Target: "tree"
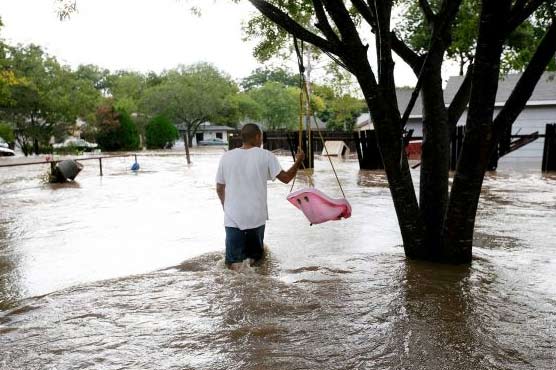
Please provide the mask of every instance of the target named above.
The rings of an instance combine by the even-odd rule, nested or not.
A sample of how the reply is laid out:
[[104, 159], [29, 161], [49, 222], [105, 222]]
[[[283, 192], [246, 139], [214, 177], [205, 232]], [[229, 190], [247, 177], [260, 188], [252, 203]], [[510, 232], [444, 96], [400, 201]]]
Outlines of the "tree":
[[140, 104], [143, 110], [153, 115], [163, 114], [174, 122], [182, 124], [187, 132], [190, 144], [201, 123], [220, 117], [227, 107], [228, 98], [237, 92], [238, 88], [232, 80], [210, 64], [201, 63], [168, 71], [163, 77], [163, 82], [147, 90]]
[[[463, 76], [466, 66], [473, 62], [477, 38], [477, 31], [479, 19], [480, 0], [463, 0], [457, 14], [451, 31], [452, 39], [446, 51], [446, 57], [459, 63], [459, 74]], [[533, 18], [525, 21], [508, 35], [508, 39], [503, 51], [502, 68], [505, 72], [512, 71], [520, 71], [524, 68], [534, 51], [536, 43], [542, 36], [539, 31], [544, 30], [546, 25], [542, 24], [537, 19]], [[399, 27], [399, 36], [418, 52], [425, 52], [430, 44], [430, 34], [429, 25], [418, 2], [406, 1], [408, 7], [403, 18], [403, 27]], [[431, 0], [430, 4], [431, 10], [438, 12], [441, 4], [441, 0]]]
[[0, 107], [0, 114], [4, 120], [14, 123], [16, 127], [17, 139], [22, 149], [26, 155], [32, 151], [38, 155], [40, 148], [48, 147], [51, 137], [62, 138], [67, 134], [67, 129], [74, 125], [77, 117], [89, 117], [94, 110], [100, 98], [100, 94], [91, 81], [79, 78], [70, 68], [59, 64], [56, 59], [46, 54], [40, 47], [33, 45], [26, 46], [8, 47], [6, 62], [9, 70], [18, 82], [12, 83], [8, 90], [9, 94]]
[[293, 87], [299, 87], [299, 75], [290, 73], [283, 69], [279, 68], [269, 69], [271, 68], [258, 68], [249, 75], [249, 76], [243, 79], [240, 85], [245, 90], [250, 90], [254, 88], [258, 88], [263, 86], [268, 82], [277, 82], [283, 85]]
[[252, 90], [247, 94], [260, 106], [260, 121], [267, 130], [290, 129], [296, 129], [299, 116], [299, 88], [289, 88], [277, 82], [268, 82], [261, 87]]
[[173, 145], [175, 140], [179, 138], [179, 132], [169, 119], [161, 115], [159, 115], [150, 120], [146, 127], [146, 140], [147, 148], [152, 149], [163, 149]]
[[140, 140], [138, 131], [135, 123], [129, 114], [125, 111], [118, 111], [119, 117], [120, 129], [118, 133], [120, 137], [121, 143], [121, 149], [126, 150], [136, 150], [140, 148]]
[[[474, 223], [482, 182], [491, 153], [495, 150], [501, 130], [510, 127], [530, 95], [543, 70], [547, 67], [556, 50], [556, 23], [552, 20], [510, 99], [497, 117], [493, 118], [494, 104], [502, 54], [511, 34], [533, 14], [545, 1], [482, 0], [473, 66], [449, 108], [444, 106], [441, 70], [445, 55], [453, 40], [453, 26], [462, 2], [461, 0], [443, 0], [436, 10], [425, 0], [418, 1], [428, 27], [430, 44], [424, 51], [414, 50], [391, 29], [392, 1], [376, 1], [352, 0], [349, 9], [344, 2], [331, 0], [281, 1], [249, 0], [271, 23], [299, 39], [312, 44], [334, 57], [336, 61], [356, 77], [370, 112], [375, 128], [407, 257], [459, 263], [470, 261]], [[396, 102], [393, 55], [394, 51], [408, 64], [419, 78], [418, 87], [422, 89], [424, 118], [423, 127], [424, 133], [419, 203], [417, 199], [405, 155], [401, 147], [404, 121]], [[464, 145], [450, 194], [448, 185], [449, 167], [449, 141], [450, 133], [469, 101], [469, 110]], [[378, 68], [374, 71], [368, 58], [368, 46], [362, 40], [359, 21], [368, 23], [375, 35]]]
[[349, 95], [345, 95], [334, 99], [327, 104], [327, 109], [329, 113], [329, 118], [327, 122], [327, 128], [334, 130], [341, 130], [350, 132], [354, 130], [357, 119], [367, 108], [364, 102]]
[[102, 105], [97, 109], [96, 116], [97, 121], [96, 124], [97, 129], [96, 136], [96, 141], [103, 150], [113, 151], [124, 150], [135, 150], [139, 148], [140, 142], [139, 135], [137, 131], [137, 127], [128, 113], [124, 111], [118, 111], [109, 100], [106, 104]]
[[261, 119], [262, 111], [263, 109], [260, 104], [255, 101], [249, 93], [239, 93], [231, 97], [232, 102], [236, 107], [238, 121], [249, 120], [254, 120], [256, 121]]
[[10, 143], [16, 142], [15, 141], [15, 136], [13, 128], [9, 124], [4, 122], [0, 122], [0, 138], [2, 138], [5, 142]]
[[357, 119], [361, 113], [366, 112], [367, 108], [364, 101], [354, 97], [349, 94], [337, 94], [343, 89], [335, 89], [336, 86], [313, 84], [312, 86], [313, 100], [322, 100], [321, 108], [317, 109], [319, 118], [326, 123], [327, 130], [336, 130], [353, 131]]
[[110, 74], [107, 78], [106, 86], [109, 94], [113, 99], [115, 107], [120, 110], [124, 110], [130, 114], [139, 112], [139, 101], [143, 98], [147, 85], [147, 79], [143, 74], [135, 72], [123, 71], [119, 71], [113, 74]]

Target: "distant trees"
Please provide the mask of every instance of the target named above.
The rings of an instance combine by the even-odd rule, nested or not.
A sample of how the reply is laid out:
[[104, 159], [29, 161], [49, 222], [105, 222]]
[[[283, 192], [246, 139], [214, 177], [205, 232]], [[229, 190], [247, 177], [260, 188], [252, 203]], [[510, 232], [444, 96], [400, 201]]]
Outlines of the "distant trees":
[[[249, 76], [243, 79], [240, 85], [246, 89], [245, 93], [255, 104], [250, 111], [244, 110], [244, 117], [259, 121], [268, 130], [284, 129], [297, 129], [300, 113], [305, 114], [305, 107], [300, 107], [299, 94], [300, 96], [299, 76], [280, 69], [273, 70], [269, 69], [257, 69]], [[357, 117], [367, 109], [364, 101], [348, 94], [338, 94], [336, 89], [331, 86], [316, 84], [312, 84], [311, 109], [325, 124], [327, 129], [353, 131]], [[254, 111], [255, 115], [247, 114]]]
[[142, 110], [150, 115], [157, 115], [162, 114], [177, 124], [183, 124], [189, 138], [189, 145], [202, 122], [210, 121], [217, 123], [222, 119], [224, 113], [231, 107], [230, 102], [231, 96], [237, 94], [239, 90], [236, 84], [226, 75], [210, 64], [200, 63], [189, 66], [182, 66], [164, 73], [162, 82], [146, 90], [140, 104]]
[[44, 52], [40, 47], [33, 45], [14, 47], [4, 47], [3, 75], [11, 77], [4, 79], [9, 82], [4, 84], [3, 97], [0, 101], [0, 118], [15, 125], [18, 142], [25, 154], [33, 153], [37, 154], [49, 145], [51, 137], [63, 137], [74, 124], [77, 117], [91, 117], [101, 97], [100, 92], [95, 87], [93, 82], [74, 73], [67, 67], [60, 65], [57, 60]]
[[[174, 126], [183, 125], [191, 142], [200, 124], [206, 122], [234, 127], [247, 120], [259, 122], [269, 129], [297, 129], [299, 114], [299, 75], [282, 68], [259, 68], [238, 83], [212, 65], [204, 63], [182, 66], [160, 73], [143, 73], [132, 71], [112, 71], [93, 65], [81, 65], [74, 69], [64, 65], [37, 45], [9, 45], [0, 40], [0, 120], [10, 127], [17, 143], [26, 155], [52, 151], [51, 144], [79, 132], [84, 139], [98, 143], [106, 150], [132, 149], [138, 147], [135, 137], [139, 135], [139, 142], [151, 147], [158, 147], [174, 140], [167, 125], [151, 125], [147, 139], [147, 124], [153, 116], [164, 115]], [[351, 130], [357, 114], [357, 99], [333, 93], [337, 89], [315, 85], [311, 108], [330, 128]], [[169, 134], [172, 139], [162, 142]], [[121, 134], [127, 137], [116, 138]]]
[[268, 68], [258, 68], [253, 71], [249, 76], [243, 79], [240, 85], [245, 90], [250, 90], [254, 88], [258, 88], [263, 86], [268, 82], [276, 82], [285, 86], [294, 87], [299, 87], [299, 76], [283, 69], [284, 68], [276, 68], [272, 69], [267, 67]]
[[287, 129], [295, 129], [299, 114], [298, 89], [286, 86], [277, 82], [267, 82], [262, 86], [254, 89], [248, 92], [249, 96], [260, 106], [260, 121], [268, 130]]

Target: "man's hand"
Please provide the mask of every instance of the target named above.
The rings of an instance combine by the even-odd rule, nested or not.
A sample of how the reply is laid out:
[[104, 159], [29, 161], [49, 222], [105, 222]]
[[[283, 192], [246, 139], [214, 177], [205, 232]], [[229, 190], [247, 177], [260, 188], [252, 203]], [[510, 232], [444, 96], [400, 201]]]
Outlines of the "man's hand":
[[299, 148], [297, 153], [295, 157], [296, 158], [296, 162], [300, 162], [304, 160], [305, 156], [305, 154], [301, 148]]
[[277, 175], [277, 179], [286, 184], [290, 182], [295, 176], [305, 157], [305, 154], [301, 148], [299, 148], [297, 153], [295, 156], [295, 162], [292, 166], [288, 171], [282, 171]]
[[216, 191], [221, 203], [222, 207], [224, 207], [225, 197], [225, 184], [216, 183]]

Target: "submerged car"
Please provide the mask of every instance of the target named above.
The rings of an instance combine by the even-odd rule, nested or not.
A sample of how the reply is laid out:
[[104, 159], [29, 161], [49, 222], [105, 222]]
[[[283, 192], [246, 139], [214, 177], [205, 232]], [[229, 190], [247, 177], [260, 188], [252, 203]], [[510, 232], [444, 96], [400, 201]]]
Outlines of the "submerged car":
[[227, 145], [227, 143], [222, 139], [218, 138], [214, 138], [212, 139], [199, 141], [198, 144], [199, 145]]

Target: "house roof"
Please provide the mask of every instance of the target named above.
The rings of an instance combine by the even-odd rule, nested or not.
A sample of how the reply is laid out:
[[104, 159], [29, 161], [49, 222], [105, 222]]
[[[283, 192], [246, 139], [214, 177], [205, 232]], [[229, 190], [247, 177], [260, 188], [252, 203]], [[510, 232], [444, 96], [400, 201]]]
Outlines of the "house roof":
[[[544, 72], [537, 84], [534, 91], [527, 104], [528, 106], [541, 105], [556, 105], [556, 72]], [[496, 105], [501, 105], [506, 102], [522, 74], [518, 73], [508, 75], [500, 79], [496, 99]], [[450, 104], [458, 90], [464, 78], [463, 76], [453, 76], [448, 79], [447, 85], [444, 91], [445, 104]], [[397, 88], [396, 92], [400, 114], [403, 114], [410, 100], [414, 87], [404, 87], [402, 88]], [[409, 118], [418, 118], [422, 117], [422, 108], [421, 95], [420, 93], [410, 114]], [[358, 117], [356, 127], [363, 127], [368, 123], [369, 117], [369, 113], [363, 113]]]
[[[320, 131], [325, 131], [326, 129], [326, 123], [319, 118], [317, 117], [315, 123], [315, 119], [312, 115], [312, 117], [310, 117], [310, 127], [312, 131], [316, 131], [320, 129]], [[240, 123], [240, 127], [247, 123], [254, 123], [258, 125], [259, 127], [264, 128], [265, 126], [263, 123], [250, 120], [241, 124]], [[303, 127], [305, 130], [306, 124], [305, 117], [304, 116], [302, 123], [303, 123]], [[298, 124], [296, 121], [295, 130], [299, 129], [298, 128]]]
[[[216, 125], [208, 124], [201, 124], [198, 129], [197, 131], [199, 132], [216, 131], [233, 131], [237, 129], [227, 126]], [[177, 129], [183, 131], [186, 129], [186, 125], [183, 123], [181, 123], [176, 125]]]
[[[396, 88], [396, 93], [400, 115], [403, 115], [408, 105], [412, 95], [415, 88], [411, 87]], [[421, 95], [420, 92], [410, 113], [409, 117], [422, 116], [422, 108]]]
[[[318, 130], [325, 131], [326, 129], [326, 123], [317, 117], [315, 122], [315, 117], [310, 117], [310, 127], [312, 131]], [[306, 127], [306, 123], [304, 118], [303, 123], [303, 127]]]
[[[537, 84], [534, 91], [527, 104], [528, 105], [556, 105], [556, 72], [544, 72]], [[498, 89], [496, 97], [496, 103], [505, 103], [509, 97], [522, 74], [522, 73], [507, 75], [499, 80]], [[457, 92], [463, 80], [464, 76], [454, 76], [449, 78], [444, 94], [446, 104], [450, 103]]]
[[199, 132], [214, 131], [233, 131], [236, 129], [228, 126], [212, 125], [207, 125], [205, 126], [201, 125], [198, 130]]
[[[412, 94], [415, 88], [411, 87], [396, 88], [396, 93], [400, 114], [403, 115], [408, 105]], [[422, 111], [421, 94], [419, 94], [417, 98], [410, 114], [409, 118], [417, 118], [422, 116]], [[363, 113], [357, 118], [356, 125], [359, 128], [367, 125], [370, 117], [369, 112]]]

